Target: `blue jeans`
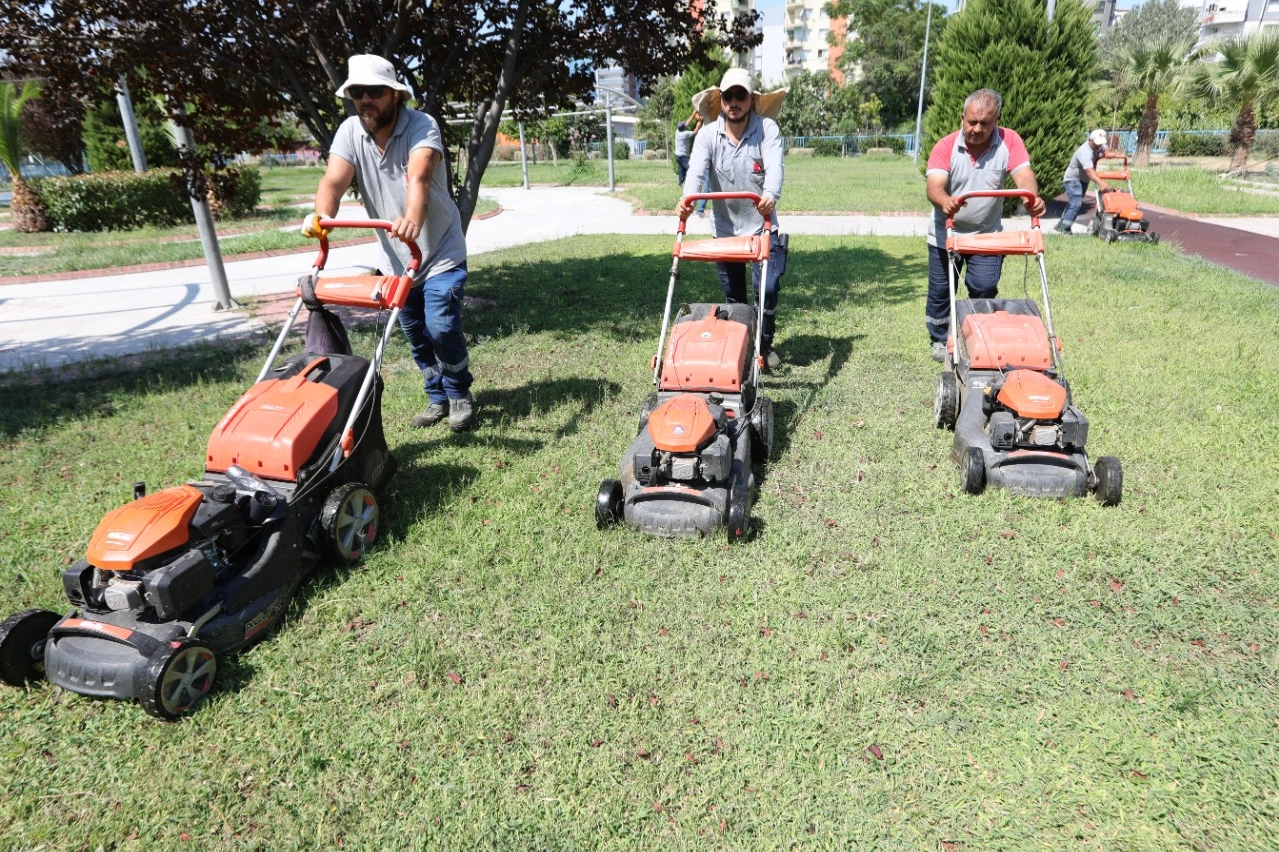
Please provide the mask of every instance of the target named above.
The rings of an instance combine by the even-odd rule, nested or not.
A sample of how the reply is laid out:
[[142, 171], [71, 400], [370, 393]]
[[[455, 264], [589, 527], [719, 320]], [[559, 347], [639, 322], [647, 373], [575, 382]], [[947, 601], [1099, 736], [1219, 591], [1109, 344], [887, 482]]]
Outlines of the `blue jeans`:
[[[700, 199], [696, 205], [696, 213], [699, 215], [703, 214], [707, 203], [707, 199]], [[709, 173], [708, 173], [703, 182], [701, 193], [706, 193], [710, 192], [710, 188]]]
[[677, 179], [679, 184], [682, 189], [689, 167], [690, 159], [688, 155], [677, 155], [675, 159], [677, 167]]
[[[934, 342], [944, 342], [947, 337], [950, 321], [949, 286], [947, 266], [950, 261], [949, 255], [944, 247], [929, 245], [928, 293], [926, 307], [926, 324], [930, 339]], [[956, 277], [967, 266], [964, 279], [970, 299], [991, 299], [996, 297], [998, 285], [1002, 271], [1003, 256], [957, 255]]]
[[463, 265], [428, 278], [410, 291], [409, 297], [399, 315], [399, 321], [414, 360], [423, 375], [424, 389], [433, 404], [467, 396], [473, 379], [469, 369], [469, 355], [462, 328], [461, 311], [467, 274], [467, 267]]
[[[780, 290], [780, 279], [786, 268], [788, 249], [780, 245], [775, 231], [770, 249], [769, 274], [765, 285], [763, 322], [760, 330], [761, 344], [761, 354], [765, 355], [771, 351], [775, 332], [777, 307]], [[745, 263], [737, 262], [727, 263], [717, 262], [716, 266], [725, 298], [728, 303], [753, 303], [755, 298], [748, 298], [746, 291]], [[752, 284], [754, 294], [758, 293], [761, 264], [753, 264]]]
[[1064, 186], [1068, 200], [1066, 208], [1060, 220], [1059, 229], [1064, 230], [1068, 228], [1073, 224], [1081, 209], [1084, 195], [1084, 185], [1082, 181], [1076, 180], [1066, 180]]

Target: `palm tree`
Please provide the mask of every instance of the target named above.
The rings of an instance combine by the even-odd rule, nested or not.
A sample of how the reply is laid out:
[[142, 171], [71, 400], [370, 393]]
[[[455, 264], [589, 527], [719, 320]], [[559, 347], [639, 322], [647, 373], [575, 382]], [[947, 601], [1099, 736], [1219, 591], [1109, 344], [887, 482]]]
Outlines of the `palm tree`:
[[1229, 138], [1232, 150], [1229, 170], [1233, 172], [1242, 171], [1255, 139], [1257, 111], [1279, 102], [1279, 29], [1269, 28], [1254, 32], [1249, 36], [1239, 36], [1216, 43], [1208, 48], [1217, 50], [1219, 59], [1214, 63], [1196, 65], [1191, 72], [1190, 91], [1212, 104], [1238, 110]]
[[40, 200], [22, 177], [20, 170], [21, 161], [25, 152], [20, 132], [22, 108], [27, 101], [39, 96], [40, 90], [37, 82], [28, 79], [19, 91], [13, 82], [0, 83], [0, 160], [8, 170], [13, 179], [13, 191], [11, 203], [12, 222], [15, 230], [28, 233], [47, 230], [48, 226]]
[[1193, 39], [1170, 38], [1150, 45], [1139, 45], [1124, 54], [1121, 76], [1131, 88], [1141, 93], [1146, 100], [1138, 127], [1134, 165], [1143, 167], [1149, 164], [1150, 154], [1159, 123], [1158, 103], [1161, 96], [1168, 93], [1176, 85], [1184, 67], [1195, 55]]

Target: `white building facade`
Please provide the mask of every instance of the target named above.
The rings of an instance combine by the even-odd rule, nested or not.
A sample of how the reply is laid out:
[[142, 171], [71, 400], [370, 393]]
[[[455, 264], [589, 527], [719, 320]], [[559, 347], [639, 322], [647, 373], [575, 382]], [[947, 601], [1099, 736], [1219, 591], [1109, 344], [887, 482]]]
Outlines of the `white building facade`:
[[830, 71], [832, 63], [830, 37], [832, 22], [826, 11], [827, 0], [786, 0], [783, 29], [784, 39], [784, 69], [788, 77], [807, 71], [826, 73]]
[[1201, 7], [1200, 36], [1202, 41], [1246, 35], [1263, 28], [1279, 27], [1279, 0], [1204, 0]]

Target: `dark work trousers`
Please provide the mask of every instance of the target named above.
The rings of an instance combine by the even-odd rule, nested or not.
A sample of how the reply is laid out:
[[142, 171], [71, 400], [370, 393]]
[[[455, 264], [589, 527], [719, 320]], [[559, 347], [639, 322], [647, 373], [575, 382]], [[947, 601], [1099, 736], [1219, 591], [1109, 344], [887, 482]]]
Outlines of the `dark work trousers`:
[[[950, 320], [949, 287], [946, 265], [952, 261], [945, 247], [929, 245], [928, 293], [926, 307], [926, 326], [932, 342], [944, 342], [947, 338]], [[957, 255], [955, 276], [966, 269], [964, 280], [970, 299], [995, 298], [1002, 270], [1003, 256]]]

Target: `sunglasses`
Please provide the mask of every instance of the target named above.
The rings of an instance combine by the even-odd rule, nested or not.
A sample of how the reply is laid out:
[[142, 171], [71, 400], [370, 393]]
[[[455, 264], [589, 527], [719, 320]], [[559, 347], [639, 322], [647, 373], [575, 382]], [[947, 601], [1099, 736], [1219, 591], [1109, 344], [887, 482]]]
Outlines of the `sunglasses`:
[[347, 87], [347, 97], [354, 101], [362, 99], [366, 94], [373, 99], [380, 99], [386, 91], [387, 87], [382, 85], [360, 86], [362, 85], [352, 85]]
[[721, 99], [726, 102], [745, 102], [750, 96], [749, 92], [740, 88], [734, 88], [721, 93]]

